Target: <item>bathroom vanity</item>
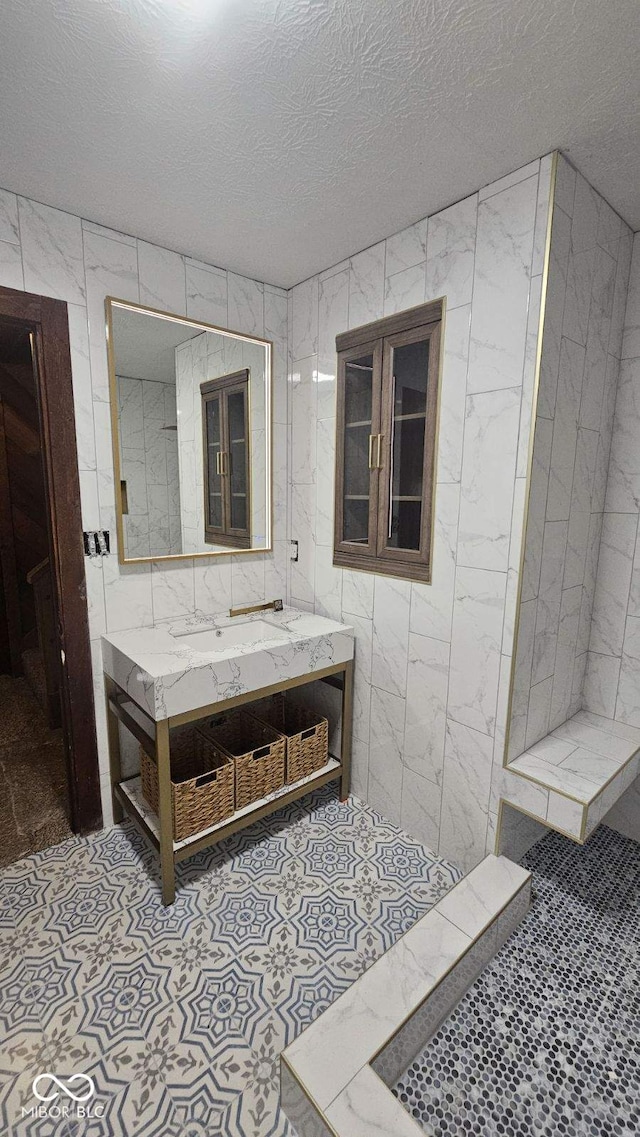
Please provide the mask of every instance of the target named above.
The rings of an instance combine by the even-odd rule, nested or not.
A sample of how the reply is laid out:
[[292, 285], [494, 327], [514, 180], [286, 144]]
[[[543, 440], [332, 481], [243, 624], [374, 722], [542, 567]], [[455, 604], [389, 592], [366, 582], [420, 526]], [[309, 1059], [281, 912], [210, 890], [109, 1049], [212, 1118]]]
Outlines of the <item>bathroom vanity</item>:
[[[172, 904], [175, 894], [175, 864], [329, 782], [340, 778], [340, 795], [343, 800], [349, 794], [351, 746], [354, 642], [353, 629], [328, 619], [287, 607], [280, 612], [256, 613], [241, 617], [198, 617], [151, 627], [102, 636], [112, 792], [116, 822], [128, 813], [160, 853], [163, 904]], [[223, 821], [181, 841], [174, 840], [171, 799], [170, 740], [172, 728], [319, 680], [341, 690], [342, 727], [340, 757], [330, 756], [322, 769], [236, 812]], [[142, 796], [140, 777], [122, 778], [119, 723], [123, 723], [158, 766], [159, 807], [157, 816]]]

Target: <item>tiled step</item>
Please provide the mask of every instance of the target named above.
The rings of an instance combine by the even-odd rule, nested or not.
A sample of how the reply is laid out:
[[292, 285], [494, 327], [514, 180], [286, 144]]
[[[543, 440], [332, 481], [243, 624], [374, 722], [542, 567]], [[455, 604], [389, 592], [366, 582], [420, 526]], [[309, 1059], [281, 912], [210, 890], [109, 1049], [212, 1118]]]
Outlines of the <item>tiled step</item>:
[[528, 911], [530, 900], [530, 873], [504, 857], [488, 856], [420, 919], [281, 1054], [281, 1105], [299, 1137], [372, 1137], [424, 1137], [423, 1132], [390, 1091], [400, 1073], [411, 1063]]
[[[578, 841], [583, 842], [593, 831], [608, 811], [637, 777], [640, 767], [640, 729], [585, 711], [580, 711], [510, 763], [503, 776], [503, 799]], [[519, 781], [522, 777], [544, 792], [523, 793]]]

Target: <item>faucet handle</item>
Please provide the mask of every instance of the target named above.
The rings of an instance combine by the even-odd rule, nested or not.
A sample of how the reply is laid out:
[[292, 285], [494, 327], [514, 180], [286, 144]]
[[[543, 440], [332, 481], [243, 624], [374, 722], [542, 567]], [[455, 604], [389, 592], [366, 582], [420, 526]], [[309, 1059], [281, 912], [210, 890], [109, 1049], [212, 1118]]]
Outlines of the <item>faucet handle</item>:
[[281, 612], [283, 609], [283, 599], [278, 599], [273, 601], [273, 608], [275, 612]]

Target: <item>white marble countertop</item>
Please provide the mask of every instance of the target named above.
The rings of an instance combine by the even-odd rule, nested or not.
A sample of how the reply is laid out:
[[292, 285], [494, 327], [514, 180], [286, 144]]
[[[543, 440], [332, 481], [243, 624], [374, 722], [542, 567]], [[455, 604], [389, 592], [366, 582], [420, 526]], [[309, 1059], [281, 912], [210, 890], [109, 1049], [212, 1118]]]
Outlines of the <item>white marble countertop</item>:
[[[352, 627], [286, 606], [281, 612], [256, 612], [240, 618], [201, 614], [181, 620], [102, 636], [103, 670], [154, 720], [163, 719], [349, 661], [354, 656], [354, 633]], [[245, 643], [223, 644], [219, 650], [198, 650], [179, 636], [214, 628], [227, 628], [264, 620], [273, 626], [273, 635]]]

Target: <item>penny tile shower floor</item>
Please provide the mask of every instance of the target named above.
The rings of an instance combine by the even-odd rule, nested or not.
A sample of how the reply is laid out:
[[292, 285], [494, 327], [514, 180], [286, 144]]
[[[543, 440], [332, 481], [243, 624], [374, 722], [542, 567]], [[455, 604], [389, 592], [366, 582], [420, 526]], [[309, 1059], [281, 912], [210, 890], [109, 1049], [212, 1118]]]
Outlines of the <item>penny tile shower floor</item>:
[[602, 826], [583, 848], [553, 833], [544, 837], [521, 862], [533, 872], [535, 899], [531, 912], [394, 1088], [396, 1095], [432, 1137], [459, 1137], [470, 1134], [492, 1137], [592, 1137], [640, 1134], [640, 845]]
[[[157, 860], [131, 823], [66, 843], [7, 868], [0, 875], [0, 1133], [76, 1137], [282, 1137], [292, 1131], [278, 1109], [278, 1052], [452, 886], [461, 874], [356, 799], [341, 804], [330, 786], [181, 865], [176, 903], [167, 910], [160, 904]], [[78, 1071], [93, 1077], [102, 1117], [65, 1122], [21, 1114], [36, 1105], [31, 1083], [38, 1073], [52, 1073], [65, 1081]]]

